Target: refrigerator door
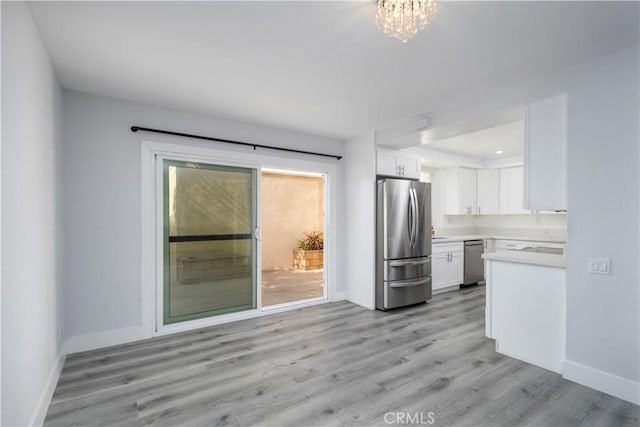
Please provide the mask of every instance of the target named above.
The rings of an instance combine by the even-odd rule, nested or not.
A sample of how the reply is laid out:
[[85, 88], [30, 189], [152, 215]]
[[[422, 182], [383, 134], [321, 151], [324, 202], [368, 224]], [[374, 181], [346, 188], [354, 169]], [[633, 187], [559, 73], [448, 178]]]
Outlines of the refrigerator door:
[[423, 257], [431, 255], [431, 226], [432, 222], [431, 209], [431, 183], [413, 182], [412, 183], [417, 204], [416, 212], [416, 227], [415, 239], [413, 247], [413, 257]]
[[383, 219], [384, 259], [389, 260], [396, 259], [425, 257], [431, 255], [431, 184], [414, 181], [391, 179], [387, 179], [380, 182], [382, 186], [382, 211]]
[[416, 225], [414, 220], [415, 204], [413, 193], [413, 181], [392, 179], [387, 179], [379, 182], [381, 186], [382, 202], [382, 223], [383, 255], [385, 260], [394, 259], [401, 259], [414, 257], [413, 242], [414, 230]]

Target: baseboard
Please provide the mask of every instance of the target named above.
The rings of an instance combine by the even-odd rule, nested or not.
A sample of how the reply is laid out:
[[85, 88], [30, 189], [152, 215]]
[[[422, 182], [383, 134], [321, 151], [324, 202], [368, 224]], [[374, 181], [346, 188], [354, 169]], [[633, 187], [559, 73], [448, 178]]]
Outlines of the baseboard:
[[640, 383], [629, 380], [591, 367], [567, 360], [563, 365], [563, 377], [568, 380], [603, 392], [638, 405], [640, 405]]
[[64, 353], [69, 354], [97, 349], [126, 343], [150, 337], [142, 326], [136, 326], [138, 327], [122, 328], [96, 333], [71, 337], [66, 340], [64, 344]]
[[460, 289], [460, 285], [455, 285], [447, 287], [436, 289], [437, 290], [432, 290], [432, 296], [448, 292], [455, 291], [459, 291]]
[[48, 378], [35, 407], [29, 422], [29, 426], [35, 427], [39, 427], [43, 425], [51, 400], [59, 379], [64, 363], [66, 357], [66, 353], [60, 352], [53, 364]]

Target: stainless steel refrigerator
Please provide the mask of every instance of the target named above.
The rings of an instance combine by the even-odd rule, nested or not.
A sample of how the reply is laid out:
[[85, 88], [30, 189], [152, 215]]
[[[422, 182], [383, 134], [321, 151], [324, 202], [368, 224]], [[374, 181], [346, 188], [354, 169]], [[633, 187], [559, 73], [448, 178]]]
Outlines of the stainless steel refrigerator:
[[386, 178], [377, 180], [376, 245], [376, 308], [385, 310], [428, 301], [432, 296], [431, 277], [431, 184], [408, 180]]

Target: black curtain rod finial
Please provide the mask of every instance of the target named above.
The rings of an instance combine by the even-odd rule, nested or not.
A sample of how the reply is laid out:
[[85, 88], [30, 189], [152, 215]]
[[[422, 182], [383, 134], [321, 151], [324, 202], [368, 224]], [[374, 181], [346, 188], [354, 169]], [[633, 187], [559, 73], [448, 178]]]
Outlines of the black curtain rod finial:
[[262, 148], [281, 151], [318, 156], [334, 158], [338, 160], [342, 160], [342, 156], [300, 150], [278, 147], [250, 143], [225, 139], [204, 136], [179, 132], [135, 126], [131, 126], [130, 130], [133, 132], [142, 131], [151, 132], [175, 136], [206, 140], [253, 147], [254, 152], [258, 148]]

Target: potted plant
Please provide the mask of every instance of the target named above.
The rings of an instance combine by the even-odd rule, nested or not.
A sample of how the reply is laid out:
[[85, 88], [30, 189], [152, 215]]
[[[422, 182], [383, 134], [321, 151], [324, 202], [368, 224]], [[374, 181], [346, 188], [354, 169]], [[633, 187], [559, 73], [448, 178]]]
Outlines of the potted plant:
[[305, 233], [305, 238], [297, 241], [297, 248], [293, 250], [293, 267], [297, 269], [306, 270], [323, 269], [323, 246], [324, 242], [323, 237], [323, 233], [319, 231], [314, 231], [310, 233]]

